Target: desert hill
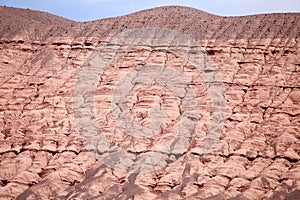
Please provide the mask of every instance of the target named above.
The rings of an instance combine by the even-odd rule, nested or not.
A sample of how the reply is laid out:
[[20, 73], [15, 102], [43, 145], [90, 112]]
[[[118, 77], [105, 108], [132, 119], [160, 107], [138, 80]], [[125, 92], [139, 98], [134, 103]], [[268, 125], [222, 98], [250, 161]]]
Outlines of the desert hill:
[[115, 33], [123, 30], [148, 26], [174, 29], [183, 33], [190, 35], [199, 40], [208, 39], [255, 39], [269, 37], [275, 38], [276, 37], [280, 38], [299, 37], [299, 14], [295, 13], [286, 13], [266, 14], [238, 17], [225, 17], [213, 15], [193, 8], [176, 6], [163, 7], [145, 10], [124, 16], [88, 22], [76, 22], [49, 14], [37, 11], [27, 10], [20, 11], [20, 9], [5, 7], [1, 7], [1, 35], [5, 35], [12, 36], [17, 35], [21, 31], [28, 31], [24, 35], [35, 35], [52, 37], [54, 33], [63, 36], [89, 36], [89, 35], [105, 37], [108, 29], [110, 33]]
[[300, 13], [265, 14], [236, 17], [217, 16], [192, 8], [176, 6], [169, 6], [150, 9], [123, 16], [87, 22], [77, 22], [43, 12], [6, 7], [0, 7], [0, 199], [243, 199], [297, 199], [300, 194], [300, 49], [299, 39]]
[[0, 32], [1, 38], [10, 38], [16, 35], [30, 36], [33, 38], [47, 34], [48, 37], [62, 32], [66, 32], [72, 24], [76, 22], [60, 17], [51, 14], [38, 11], [35, 11], [15, 8], [5, 7], [0, 6], [0, 10], [1, 14], [0, 15], [1, 20], [0, 21]]

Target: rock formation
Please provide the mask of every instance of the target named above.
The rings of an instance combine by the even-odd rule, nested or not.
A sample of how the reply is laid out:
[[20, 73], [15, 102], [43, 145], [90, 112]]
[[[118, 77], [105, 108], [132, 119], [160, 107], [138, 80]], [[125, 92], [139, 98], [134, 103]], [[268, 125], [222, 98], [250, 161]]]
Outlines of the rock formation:
[[[0, 199], [219, 199], [298, 199], [300, 195], [300, 84], [300, 13], [270, 14], [236, 17], [223, 17], [213, 15], [191, 8], [173, 6], [151, 9], [124, 16], [80, 23], [42, 12], [4, 7], [0, 8]], [[140, 131], [142, 126], [147, 132]], [[152, 69], [160, 69], [159, 73]]]

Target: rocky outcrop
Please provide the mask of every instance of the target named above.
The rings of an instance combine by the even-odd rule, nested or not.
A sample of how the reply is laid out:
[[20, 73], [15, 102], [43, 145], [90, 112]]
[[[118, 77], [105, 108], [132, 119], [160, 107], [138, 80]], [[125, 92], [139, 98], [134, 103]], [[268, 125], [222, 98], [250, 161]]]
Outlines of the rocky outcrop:
[[[299, 36], [300, 14], [273, 14], [238, 17], [222, 17], [209, 14], [195, 9], [182, 7], [162, 7], [139, 12], [125, 16], [83, 23], [79, 23], [41, 12], [4, 7], [0, 7], [0, 193], [1, 199], [195, 199], [297, 199], [300, 192], [300, 142], [300, 79]], [[136, 127], [145, 127], [151, 133], [139, 131], [129, 134]], [[120, 124], [129, 119], [130, 126]], [[177, 134], [181, 129], [184, 134]], [[199, 63], [193, 62], [198, 58]], [[159, 69], [159, 73], [152, 70]]]

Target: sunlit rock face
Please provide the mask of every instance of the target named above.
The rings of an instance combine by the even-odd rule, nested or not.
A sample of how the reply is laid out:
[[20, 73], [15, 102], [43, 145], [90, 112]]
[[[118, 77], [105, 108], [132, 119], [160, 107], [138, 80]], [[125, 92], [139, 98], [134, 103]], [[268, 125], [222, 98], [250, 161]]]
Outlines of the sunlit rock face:
[[271, 14], [240, 17], [219, 17], [195, 9], [175, 6], [151, 9], [120, 17], [80, 23], [37, 11], [0, 7], [0, 199], [231, 199], [297, 199], [300, 194], [300, 166], [299, 162], [300, 142], [300, 49], [299, 40], [300, 14]]

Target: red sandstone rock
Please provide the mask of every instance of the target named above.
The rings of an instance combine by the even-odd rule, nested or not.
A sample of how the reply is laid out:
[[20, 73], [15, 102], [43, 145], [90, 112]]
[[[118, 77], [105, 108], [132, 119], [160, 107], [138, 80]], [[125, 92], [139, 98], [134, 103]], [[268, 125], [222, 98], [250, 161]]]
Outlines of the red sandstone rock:
[[[297, 199], [299, 195], [300, 110], [299, 29], [300, 25], [299, 14], [273, 14], [238, 17], [221, 17], [184, 7], [163, 7], [139, 12], [126, 16], [82, 23], [75, 22], [45, 13], [19, 9], [0, 7], [0, 195], [1, 199], [194, 199]], [[75, 96], [80, 69], [93, 64], [93, 57], [99, 50], [109, 60], [108, 52], [122, 52], [115, 43], [99, 49], [109, 41], [131, 29], [143, 30], [150, 27], [172, 30], [195, 40], [195, 46], [201, 47], [207, 54], [201, 54], [198, 58], [209, 58], [217, 68], [224, 88], [224, 95], [226, 102], [224, 119], [212, 115], [214, 108], [211, 86], [205, 83], [205, 79], [186, 58], [170, 51], [170, 44], [162, 44], [164, 50], [145, 45], [156, 42], [141, 38], [143, 43], [139, 49], [114, 58], [97, 84], [95, 92], [86, 96]], [[154, 75], [158, 77], [156, 81], [170, 81], [178, 90], [177, 97], [169, 88], [156, 84], [140, 87], [131, 94], [127, 104], [133, 124], [163, 131], [149, 138], [135, 138], [119, 127], [115, 113], [122, 113], [122, 107], [115, 106], [112, 113], [112, 102], [125, 91], [136, 84], [151, 81]], [[160, 76], [146, 66], [150, 65], [170, 66], [188, 81], [195, 92], [199, 115], [193, 114], [193, 120], [198, 122], [198, 127], [184, 126], [184, 130], [196, 130], [190, 140], [183, 136], [173, 143], [184, 110], [195, 105], [192, 97], [181, 107], [182, 101], [188, 92], [178, 89], [185, 81], [175, 76]], [[76, 102], [81, 102], [80, 97], [86, 102], [95, 102], [95, 117], [101, 130], [113, 147], [109, 146], [106, 140], [100, 140], [98, 135], [90, 135], [92, 143], [97, 140], [97, 152], [92, 152], [80, 133], [89, 133], [91, 120], [84, 120], [88, 113], [76, 113]], [[224, 124], [218, 138], [208, 138], [212, 119]], [[99, 159], [102, 155], [113, 155], [121, 161], [111, 167], [107, 161]], [[136, 44], [137, 38], [133, 37], [120, 42]], [[82, 119], [81, 123], [88, 130], [80, 130], [76, 117]], [[123, 154], [112, 154], [117, 147], [124, 149]], [[130, 73], [136, 67], [147, 71]], [[126, 73], [132, 82], [126, 82]], [[151, 125], [152, 116], [157, 120]], [[214, 70], [207, 68], [207, 74]], [[91, 79], [98, 74], [90, 74]], [[132, 76], [139, 73], [144, 76]], [[167, 116], [165, 123], [161, 119]]]

